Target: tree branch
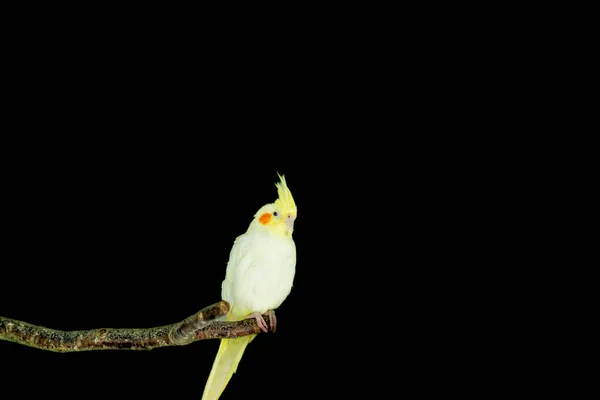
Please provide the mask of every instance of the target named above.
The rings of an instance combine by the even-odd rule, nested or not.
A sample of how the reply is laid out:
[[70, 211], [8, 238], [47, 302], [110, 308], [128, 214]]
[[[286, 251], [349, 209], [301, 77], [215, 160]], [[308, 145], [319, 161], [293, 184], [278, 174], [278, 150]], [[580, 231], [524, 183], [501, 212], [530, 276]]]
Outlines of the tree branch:
[[[254, 318], [237, 321], [219, 321], [214, 319], [228, 314], [231, 305], [225, 301], [220, 301], [201, 310], [197, 313], [177, 323], [158, 327], [140, 329], [116, 328], [103, 328], [87, 330], [71, 331], [56, 330], [0, 316], [0, 340], [5, 340], [40, 349], [57, 352], [74, 352], [94, 350], [150, 350], [155, 348], [178, 345], [186, 345], [199, 340], [226, 338], [235, 338], [260, 333], [261, 329]], [[270, 321], [269, 314], [262, 316], [270, 327]]]

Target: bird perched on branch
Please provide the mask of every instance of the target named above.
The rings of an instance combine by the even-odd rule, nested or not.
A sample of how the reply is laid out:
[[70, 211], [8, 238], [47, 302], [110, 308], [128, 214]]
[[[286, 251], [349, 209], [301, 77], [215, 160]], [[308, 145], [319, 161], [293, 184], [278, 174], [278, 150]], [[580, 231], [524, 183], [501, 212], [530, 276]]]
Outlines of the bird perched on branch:
[[[278, 197], [275, 202], [262, 206], [255, 215], [246, 232], [236, 238], [231, 250], [224, 280], [222, 284], [222, 299], [228, 301], [231, 307], [227, 319], [232, 321], [255, 317], [261, 330], [268, 332], [268, 326], [261, 314], [268, 313], [271, 324], [271, 330], [275, 330], [276, 322], [274, 310], [279, 307], [289, 294], [292, 287], [296, 263], [296, 250], [292, 235], [297, 212], [297, 207], [284, 177], [278, 174], [280, 181], [276, 184]], [[220, 346], [204, 390], [202, 400], [217, 400], [236, 370], [247, 345], [253, 340], [256, 334], [233, 339], [221, 339]]]

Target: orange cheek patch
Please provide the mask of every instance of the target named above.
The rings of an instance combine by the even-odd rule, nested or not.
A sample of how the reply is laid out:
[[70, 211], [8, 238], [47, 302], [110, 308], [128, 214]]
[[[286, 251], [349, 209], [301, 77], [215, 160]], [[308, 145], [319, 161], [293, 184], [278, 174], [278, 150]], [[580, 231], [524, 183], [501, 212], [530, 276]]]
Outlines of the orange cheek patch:
[[259, 218], [259, 222], [264, 225], [268, 224], [270, 221], [272, 217], [272, 214], [268, 213], [263, 213]]

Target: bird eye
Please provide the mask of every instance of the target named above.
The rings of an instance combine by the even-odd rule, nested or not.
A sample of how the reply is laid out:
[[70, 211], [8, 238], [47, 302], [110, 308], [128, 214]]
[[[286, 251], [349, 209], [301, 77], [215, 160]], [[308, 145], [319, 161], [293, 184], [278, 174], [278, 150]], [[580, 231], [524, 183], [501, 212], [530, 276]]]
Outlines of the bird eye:
[[274, 211], [273, 214], [276, 218], [278, 216], [278, 212]]

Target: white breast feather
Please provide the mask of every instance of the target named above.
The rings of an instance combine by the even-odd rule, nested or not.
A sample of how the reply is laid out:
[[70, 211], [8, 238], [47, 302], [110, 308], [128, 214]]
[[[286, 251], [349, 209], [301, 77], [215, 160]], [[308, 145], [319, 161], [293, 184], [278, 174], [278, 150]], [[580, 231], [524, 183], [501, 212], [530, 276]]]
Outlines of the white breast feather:
[[231, 319], [241, 319], [254, 312], [264, 313], [269, 310], [278, 308], [289, 294], [291, 290], [295, 273], [296, 255], [295, 244], [291, 237], [285, 237], [272, 234], [268, 232], [255, 232], [246, 233], [238, 237], [235, 241], [231, 251], [225, 279], [222, 284], [222, 299], [228, 301], [232, 306]]

